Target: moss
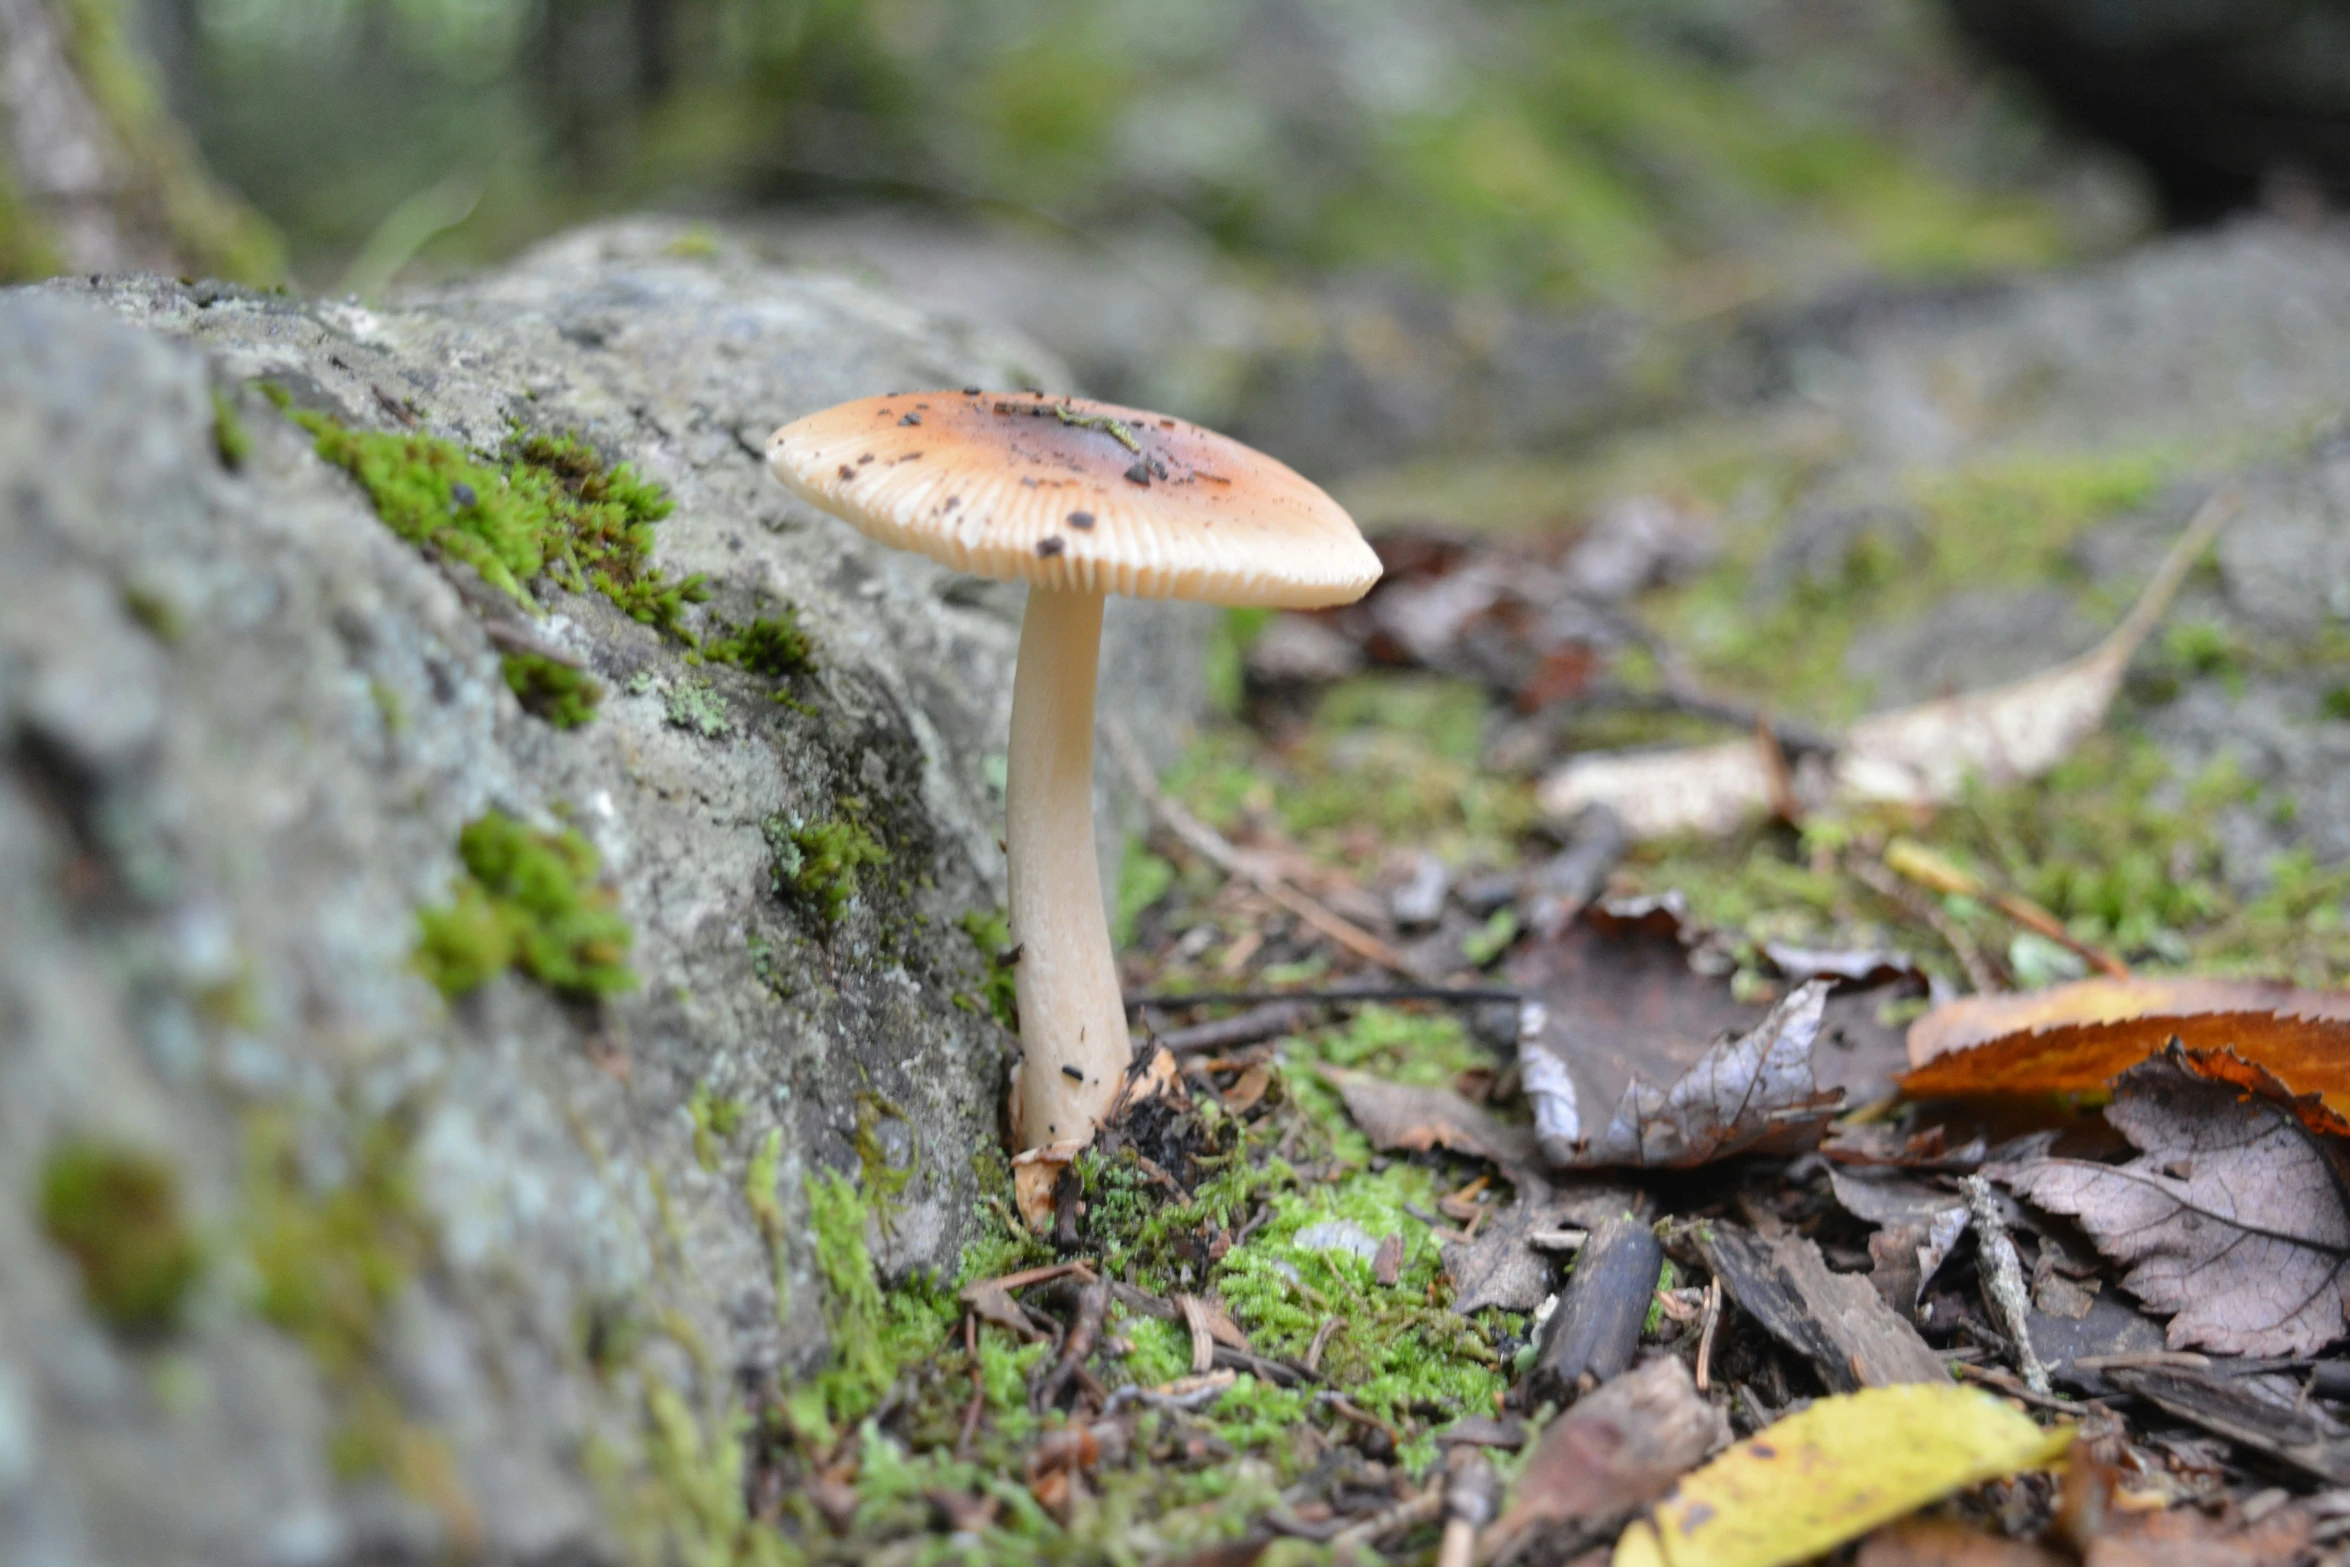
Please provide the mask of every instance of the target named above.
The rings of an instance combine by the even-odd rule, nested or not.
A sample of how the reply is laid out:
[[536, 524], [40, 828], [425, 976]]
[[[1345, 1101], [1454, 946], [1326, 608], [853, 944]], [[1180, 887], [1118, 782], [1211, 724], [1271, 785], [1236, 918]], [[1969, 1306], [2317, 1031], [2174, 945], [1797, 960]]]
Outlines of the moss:
[[877, 1279], [867, 1239], [869, 1211], [864, 1195], [845, 1176], [825, 1170], [807, 1179], [806, 1188], [816, 1266], [825, 1288], [825, 1317], [833, 1347], [832, 1363], [815, 1381], [826, 1414], [833, 1423], [852, 1423], [878, 1405], [906, 1364], [941, 1347], [962, 1312], [952, 1293], [918, 1281], [884, 1296]]
[[890, 855], [865, 826], [850, 818], [813, 823], [781, 816], [769, 818], [762, 827], [773, 854], [775, 884], [815, 910], [827, 925], [837, 925], [858, 893], [860, 868], [890, 863]]
[[369, 495], [380, 518], [406, 541], [431, 546], [473, 567], [491, 584], [529, 607], [524, 585], [542, 573], [572, 592], [598, 591], [630, 617], [686, 641], [681, 618], [686, 605], [708, 601], [709, 591], [699, 575], [672, 582], [652, 562], [653, 526], [674, 508], [661, 487], [638, 479], [626, 464], [611, 468], [577, 436], [520, 436], [501, 459], [479, 458], [457, 442], [419, 432], [372, 432], [347, 429], [315, 411], [295, 411], [292, 417], [312, 434], [318, 455], [351, 473]]
[[971, 911], [963, 915], [959, 923], [984, 965], [976, 1001], [1007, 1030], [1018, 1033], [1016, 977], [1012, 965], [1005, 961], [1012, 944], [1007, 916], [997, 912]]
[[338, 1422], [329, 1444], [333, 1468], [346, 1479], [381, 1474], [435, 1508], [456, 1540], [477, 1537], [479, 1526], [443, 1443], [407, 1416], [382, 1358], [391, 1309], [435, 1255], [435, 1238], [413, 1188], [412, 1130], [398, 1117], [356, 1119], [341, 1127], [335, 1159], [317, 1158], [289, 1118], [258, 1112], [247, 1121], [239, 1230], [254, 1285], [253, 1307], [264, 1319], [299, 1341], [320, 1371], [335, 1400]]
[[215, 390], [211, 395], [214, 443], [216, 454], [224, 467], [233, 471], [243, 468], [251, 453], [251, 438], [244, 426], [233, 402], [225, 393]]
[[812, 640], [800, 626], [796, 608], [786, 606], [779, 615], [756, 618], [748, 624], [704, 640], [699, 650], [707, 661], [730, 664], [752, 674], [773, 678], [812, 673], [817, 669]]
[[540, 833], [495, 810], [469, 824], [460, 835], [459, 852], [468, 873], [457, 883], [451, 905], [419, 912], [421, 937], [415, 960], [425, 976], [451, 997], [471, 992], [515, 965], [560, 994], [587, 999], [632, 989], [638, 981], [624, 961], [634, 935], [610, 890], [594, 885], [601, 860], [578, 832]]
[[1914, 474], [1906, 482], [1909, 506], [1904, 515], [1888, 514], [1852, 535], [1828, 567], [1793, 581], [1776, 603], [1755, 603], [1757, 569], [1780, 533], [1775, 515], [1744, 531], [1716, 566], [1686, 586], [1656, 596], [1656, 610], [1669, 638], [1692, 653], [1709, 685], [1768, 703], [1773, 708], [1841, 722], [1864, 712], [1877, 695], [1870, 681], [1848, 663], [1853, 640], [1863, 629], [1914, 620], [1962, 588], [2078, 583], [2071, 548], [2088, 526], [2146, 505], [2183, 466], [2189, 453], [2168, 449], [2080, 455], [2002, 455], [1951, 471]]
[[588, 1465], [633, 1561], [670, 1567], [788, 1567], [805, 1559], [779, 1532], [751, 1516], [747, 1500], [747, 1417], [731, 1403], [709, 1418], [698, 1417], [684, 1396], [665, 1382], [648, 1377], [641, 1423], [642, 1461], [632, 1469], [599, 1445], [588, 1453]]
[[505, 653], [500, 661], [505, 681], [525, 710], [563, 731], [578, 728], [590, 723], [604, 695], [602, 686], [583, 670], [537, 653]]
[[45, 1235], [76, 1262], [88, 1307], [112, 1329], [135, 1338], [169, 1334], [180, 1325], [189, 1298], [203, 1270], [203, 1254], [184, 1213], [177, 1173], [166, 1161], [143, 1150], [92, 1139], [74, 1139], [55, 1146], [42, 1163], [39, 1188], [39, 1219]]
[[124, 609], [159, 640], [168, 644], [177, 642], [187, 633], [186, 619], [179, 606], [169, 594], [138, 584], [125, 585], [121, 596]]
[[693, 1146], [697, 1162], [705, 1172], [715, 1173], [719, 1164], [719, 1146], [739, 1129], [746, 1108], [740, 1101], [712, 1094], [707, 1084], [697, 1084], [685, 1107], [693, 1129]]

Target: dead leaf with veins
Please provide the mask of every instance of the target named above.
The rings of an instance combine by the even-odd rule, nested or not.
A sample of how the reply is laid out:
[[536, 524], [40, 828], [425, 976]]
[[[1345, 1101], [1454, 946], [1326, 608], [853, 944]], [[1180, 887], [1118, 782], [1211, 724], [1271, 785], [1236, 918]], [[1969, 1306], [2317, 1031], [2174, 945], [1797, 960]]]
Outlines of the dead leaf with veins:
[[1374, 1145], [1383, 1151], [1423, 1151], [1440, 1148], [1487, 1158], [1507, 1168], [1532, 1165], [1536, 1149], [1531, 1128], [1503, 1122], [1452, 1089], [1391, 1083], [1368, 1073], [1323, 1065], [1319, 1071], [1340, 1093], [1352, 1118]]
[[[1794, 791], [1805, 806], [1837, 800], [1929, 805], [1955, 800], [1969, 781], [1996, 783], [2039, 777], [2049, 771], [2102, 723], [2132, 657], [2237, 501], [2225, 491], [2207, 503], [2165, 559], [2126, 618], [2090, 652], [2024, 679], [1871, 715], [1854, 724], [1830, 767], [1798, 769]], [[1662, 752], [1578, 756], [1541, 782], [1538, 799], [1545, 812], [1560, 822], [1595, 804], [1613, 807], [1637, 838], [1650, 839], [1682, 832], [1722, 835], [1771, 810], [1786, 786], [1779, 761], [1756, 739]]]
[[2025, 994], [1969, 997], [1939, 1007], [1912, 1024], [1907, 1041], [1911, 1069], [1900, 1084], [1909, 1096], [2034, 1095], [2096, 1091], [2176, 1039], [2188, 1049], [2188, 1068], [2204, 1076], [2243, 1082], [2243, 1062], [2268, 1073], [2294, 1096], [2309, 1096], [2297, 1109], [2314, 1130], [2350, 1136], [2350, 992], [2303, 990], [2276, 984], [2197, 978], [2096, 978]]
[[2173, 1350], [2199, 1347], [2230, 1355], [2301, 1357], [2341, 1338], [2350, 1297], [2350, 1208], [2345, 1201], [2347, 1171], [2340, 1145], [2309, 1130], [2280, 1086], [2256, 1094], [2199, 1076], [2177, 1047], [2121, 1076], [2105, 1116], [2141, 1153], [2124, 1165], [2044, 1157], [2003, 1172], [2005, 1184], [2029, 1203], [2074, 1217], [2109, 1259], [2130, 1267], [2122, 1285], [2157, 1313], [2170, 1315], [2166, 1339]]
[[1533, 1237], [1574, 1229], [1588, 1230], [1602, 1220], [1639, 1210], [1641, 1197], [1629, 1187], [1585, 1185], [1562, 1189], [1527, 1177], [1514, 1201], [1484, 1222], [1470, 1239], [1446, 1242], [1440, 1252], [1443, 1267], [1455, 1287], [1450, 1309], [1464, 1318], [1489, 1305], [1515, 1311], [1532, 1311], [1550, 1294], [1563, 1255], [1534, 1247]]
[[1828, 984], [1811, 980], [1788, 994], [1750, 1032], [1715, 1043], [1676, 1079], [1661, 1086], [1635, 1077], [1601, 1123], [1586, 1120], [1572, 1067], [1550, 1048], [1527, 1048], [1521, 1055], [1522, 1082], [1536, 1113], [1536, 1132], [1543, 1155], [1558, 1169], [1688, 1168], [1741, 1154], [1789, 1154], [1814, 1146], [1844, 1101], [1841, 1090], [1820, 1090], [1812, 1073], [1812, 1050], [1821, 1033]]

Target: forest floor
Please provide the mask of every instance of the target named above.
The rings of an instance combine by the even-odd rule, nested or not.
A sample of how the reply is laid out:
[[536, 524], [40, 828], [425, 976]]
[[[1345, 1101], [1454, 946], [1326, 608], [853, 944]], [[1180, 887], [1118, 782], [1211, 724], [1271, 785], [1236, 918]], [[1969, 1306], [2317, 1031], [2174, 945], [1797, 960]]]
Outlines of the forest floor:
[[[2350, 1531], [2350, 1372], [2342, 1361], [2347, 1026], [2331, 987], [2350, 971], [2344, 872], [2307, 843], [2293, 778], [2181, 713], [2298, 701], [2322, 746], [2343, 717], [2343, 649], [2248, 624], [2230, 587], [2248, 555], [2189, 541], [2180, 600], [2102, 671], [2087, 720], [2017, 776], [1861, 798], [1832, 769], [1867, 748], [1861, 714], [1978, 688], [2012, 695], [2003, 716], [1960, 711], [1934, 743], [1980, 756], [1981, 730], [2081, 698], [2093, 653], [2189, 526], [2274, 526], [2237, 473], [2137, 456], [1981, 461], [1919, 490], [1893, 520], [1739, 506], [1766, 463], [1749, 454], [1713, 490], [1682, 446], [1676, 488], [1634, 494], [1578, 529], [1387, 528], [1377, 540], [1389, 574], [1364, 604], [1332, 615], [1230, 618], [1215, 655], [1222, 714], [1176, 770], [1122, 879], [1118, 933], [1145, 1037], [1131, 1112], [1059, 1178], [1031, 1170], [1023, 1224], [1008, 1169], [959, 1279], [879, 1291], [853, 1224], [828, 1252], [841, 1365], [761, 1422], [752, 1510], [816, 1560], [1487, 1561], [1990, 1563], [2315, 1561]], [[1763, 760], [1765, 807], [1703, 830], [1657, 831], [1651, 806], [1719, 780], [1719, 744]], [[1577, 758], [1675, 744], [1691, 749], [1608, 804]]]

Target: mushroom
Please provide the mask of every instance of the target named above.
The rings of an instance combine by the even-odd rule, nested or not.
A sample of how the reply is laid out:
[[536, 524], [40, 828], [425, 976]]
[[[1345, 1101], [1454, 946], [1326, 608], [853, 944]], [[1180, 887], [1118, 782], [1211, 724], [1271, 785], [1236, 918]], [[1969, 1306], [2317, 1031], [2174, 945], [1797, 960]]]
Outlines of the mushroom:
[[1030, 583], [1014, 685], [1007, 785], [1008, 890], [1023, 1060], [1015, 1095], [1015, 1128], [1023, 1149], [1083, 1146], [1115, 1105], [1132, 1048], [1100, 892], [1092, 819], [1095, 686], [1105, 594], [1199, 600], [1225, 605], [1309, 608], [1353, 602], [1380, 576], [1380, 563], [1342, 507], [1281, 463], [1218, 434], [1170, 417], [1071, 397], [969, 390], [876, 396], [818, 412], [778, 429], [767, 447], [771, 468], [793, 492], [879, 541], [975, 574]]

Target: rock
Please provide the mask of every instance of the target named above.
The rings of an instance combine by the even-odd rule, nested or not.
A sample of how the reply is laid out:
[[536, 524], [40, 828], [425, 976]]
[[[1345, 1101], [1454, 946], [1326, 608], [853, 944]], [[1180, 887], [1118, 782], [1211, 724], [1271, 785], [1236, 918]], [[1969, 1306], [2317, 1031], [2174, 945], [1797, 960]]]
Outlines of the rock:
[[[895, 386], [1065, 382], [1048, 357], [836, 277], [781, 271], [653, 224], [576, 233], [495, 274], [380, 310], [137, 278], [0, 293], [0, 1542], [7, 1561], [607, 1560], [662, 1536], [689, 1484], [728, 1486], [730, 1413], [825, 1363], [830, 1335], [816, 1236], [865, 1240], [887, 1275], [951, 1269], [975, 1208], [974, 1158], [995, 1139], [1008, 1035], [957, 995], [979, 989], [984, 960], [958, 921], [1002, 904], [996, 794], [1019, 597], [873, 546], [799, 506], [763, 472], [763, 437], [786, 417]], [[406, 544], [255, 382], [354, 429], [420, 429], [493, 454], [517, 431], [576, 431], [675, 498], [652, 552], [671, 580], [706, 572], [713, 598], [684, 617], [707, 630], [795, 607], [817, 669], [775, 678], [705, 662], [596, 594], [546, 586], [535, 618], [467, 569]], [[497, 811], [537, 833], [574, 828], [599, 863], [564, 889], [591, 918], [599, 885], [628, 929], [636, 989], [600, 1000], [560, 995], [516, 968], [448, 1000], [419, 971], [420, 911], [451, 905], [462, 829]], [[1199, 617], [1120, 605], [1103, 704], [1181, 716], [1195, 701]], [[889, 854], [827, 918], [824, 896], [777, 891], [775, 866], [794, 829], [861, 823]], [[519, 708], [490, 631], [580, 663], [606, 692], [589, 725], [565, 732]]]

